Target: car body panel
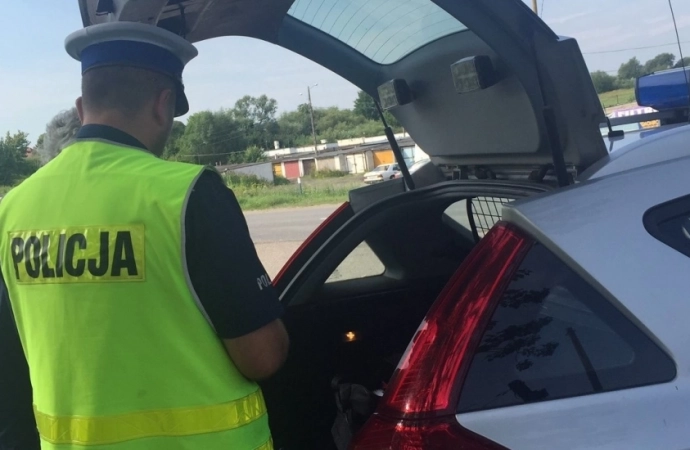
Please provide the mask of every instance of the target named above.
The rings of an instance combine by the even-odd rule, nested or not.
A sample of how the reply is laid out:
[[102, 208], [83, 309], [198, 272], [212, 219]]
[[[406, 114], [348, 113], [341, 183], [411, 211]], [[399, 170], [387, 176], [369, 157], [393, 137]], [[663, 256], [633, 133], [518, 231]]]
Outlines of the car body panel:
[[[683, 275], [690, 270], [690, 259], [651, 236], [644, 227], [643, 216], [650, 208], [690, 193], [686, 175], [690, 169], [690, 156], [582, 183], [576, 186], [507, 205], [503, 210], [504, 218], [517, 224], [550, 248], [622, 310], [629, 311], [632, 318], [649, 330], [678, 362], [680, 376], [690, 376], [690, 337], [683, 321], [673, 320], [680, 315], [690, 314], [690, 302], [680, 301], [690, 289], [690, 277]], [[617, 255], [602, 255], [601, 249], [619, 249]], [[659, 286], [664, 286], [664, 296], [659, 296]]]
[[690, 303], [686, 300], [690, 287], [690, 258], [652, 237], [643, 226], [643, 215], [652, 207], [690, 193], [686, 175], [690, 169], [690, 156], [583, 183], [577, 186], [518, 201], [504, 207], [504, 219], [515, 224], [544, 244], [600, 292], [673, 358], [677, 367], [677, 378], [670, 383], [458, 415], [457, 419], [462, 425], [511, 449], [581, 448], [613, 449], [622, 448], [689, 448], [684, 443], [690, 442], [690, 431], [683, 420], [690, 415], [690, 335], [683, 317], [690, 317]]
[[690, 442], [690, 432], [685, 421], [690, 414], [690, 385], [686, 378], [677, 382], [607, 393], [457, 415], [457, 420], [464, 427], [512, 450], [593, 449], [605, 450], [632, 449], [690, 449], [685, 443]]
[[610, 154], [592, 166], [578, 177], [580, 181], [602, 177], [613, 174], [690, 155], [690, 150], [687, 145], [690, 140], [690, 126], [684, 123], [659, 127], [654, 129], [627, 132], [622, 139], [612, 140], [610, 144], [612, 150]]
[[[239, 35], [266, 40], [298, 53], [338, 74], [373, 96], [377, 96], [377, 86], [393, 78], [405, 79], [414, 95], [414, 101], [391, 111], [418, 144], [439, 164], [485, 165], [499, 167], [504, 165], [521, 166], [525, 174], [552, 162], [552, 143], [558, 142], [567, 163], [582, 171], [607, 154], [599, 129], [605, 117], [577, 43], [572, 39], [560, 38], [520, 0], [481, 2], [466, 0], [432, 0], [469, 29], [433, 41], [392, 64], [378, 64], [337, 39], [286, 14], [292, 1], [282, 0], [277, 2], [237, 0], [221, 2], [212, 0], [154, 1], [119, 0], [113, 2], [113, 12], [97, 14], [98, 0], [79, 0], [84, 25], [115, 20], [129, 20], [155, 24], [186, 36], [192, 42], [219, 36]], [[484, 54], [492, 59], [498, 81], [488, 89], [457, 95], [449, 66], [462, 58]], [[374, 8], [378, 14], [386, 15], [386, 8]], [[543, 111], [549, 111], [549, 127]]]

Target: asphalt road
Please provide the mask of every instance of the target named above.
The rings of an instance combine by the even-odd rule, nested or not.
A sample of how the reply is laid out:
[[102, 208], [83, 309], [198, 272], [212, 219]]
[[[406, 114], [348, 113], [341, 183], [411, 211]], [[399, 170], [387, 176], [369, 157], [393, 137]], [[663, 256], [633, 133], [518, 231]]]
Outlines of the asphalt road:
[[339, 205], [326, 205], [313, 207], [297, 208], [275, 209], [263, 211], [254, 211], [246, 212], [245, 215], [258, 255], [267, 271], [270, 277], [274, 277], [299, 246]]
[[312, 231], [336, 209], [339, 205], [320, 206], [297, 208], [275, 209], [263, 211], [250, 211], [245, 214], [252, 238], [255, 243], [294, 241], [302, 242], [310, 235]]
[[[274, 277], [300, 245], [339, 205], [326, 205], [311, 207], [278, 209], [247, 212], [245, 216], [259, 257], [270, 276]], [[355, 250], [333, 274], [332, 279], [353, 278], [378, 274], [382, 269], [376, 259], [368, 248], [361, 247]], [[470, 229], [464, 202], [459, 202], [449, 208], [446, 212], [450, 217], [466, 228]]]

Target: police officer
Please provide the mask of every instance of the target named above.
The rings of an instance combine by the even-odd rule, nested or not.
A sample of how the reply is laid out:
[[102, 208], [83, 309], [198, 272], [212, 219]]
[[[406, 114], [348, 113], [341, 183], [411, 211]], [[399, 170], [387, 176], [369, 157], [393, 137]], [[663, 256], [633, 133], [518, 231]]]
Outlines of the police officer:
[[195, 165], [159, 160], [175, 118], [189, 110], [181, 79], [183, 68], [198, 52], [184, 39], [155, 26], [122, 22], [97, 25], [75, 32], [66, 39], [66, 51], [82, 64], [82, 94], [76, 104], [83, 125], [74, 143], [0, 201], [0, 267], [5, 286], [0, 286], [0, 406], [0, 439], [9, 448], [33, 448], [37, 429], [42, 449], [183, 449], [272, 449], [265, 404], [255, 380], [269, 377], [283, 364], [289, 341], [280, 319], [281, 307], [257, 256], [236, 198], [214, 171]]

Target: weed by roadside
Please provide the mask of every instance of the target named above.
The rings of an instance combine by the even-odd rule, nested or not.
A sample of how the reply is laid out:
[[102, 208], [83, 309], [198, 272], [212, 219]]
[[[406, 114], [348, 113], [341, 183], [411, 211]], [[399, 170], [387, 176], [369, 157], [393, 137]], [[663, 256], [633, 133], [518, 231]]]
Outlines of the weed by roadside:
[[618, 105], [632, 103], [636, 101], [634, 89], [619, 89], [616, 90], [600, 94], [599, 97], [603, 107], [607, 108]]
[[341, 178], [350, 175], [349, 172], [337, 170], [327, 169], [319, 170], [312, 173], [310, 177], [315, 179], [336, 178]]
[[358, 177], [346, 177], [315, 179], [310, 177], [302, 179], [302, 183], [291, 182], [281, 177], [277, 177], [275, 184], [252, 175], [235, 175], [225, 175], [226, 183], [234, 192], [243, 210], [249, 210], [266, 209], [283, 206], [310, 206], [322, 204], [339, 203], [347, 201], [349, 191], [363, 185]]
[[289, 180], [286, 178], [278, 175], [274, 177], [274, 185], [278, 186], [285, 185], [289, 185], [291, 184], [290, 180]]

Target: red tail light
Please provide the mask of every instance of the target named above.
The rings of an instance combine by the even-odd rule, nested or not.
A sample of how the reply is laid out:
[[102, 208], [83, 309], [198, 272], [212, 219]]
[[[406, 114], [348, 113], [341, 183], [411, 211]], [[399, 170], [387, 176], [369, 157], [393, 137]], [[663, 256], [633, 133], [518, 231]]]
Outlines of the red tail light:
[[459, 426], [454, 416], [446, 418], [423, 421], [397, 421], [376, 416], [367, 423], [358, 436], [353, 448], [357, 450], [442, 450], [458, 448], [464, 450], [505, 450], [503, 447], [488, 440]]
[[499, 222], [484, 238], [463, 263], [432, 307], [412, 340], [393, 377], [377, 413], [362, 430], [351, 447], [355, 450], [419, 450], [438, 449], [461, 445], [467, 449], [496, 449], [501, 447], [461, 427], [454, 418], [461, 387], [475, 349], [496, 304], [533, 241], [511, 225]]
[[345, 202], [339, 207], [314, 230], [293, 254], [284, 265], [277, 275], [274, 278], [272, 283], [275, 287], [284, 275], [289, 267], [299, 256], [305, 248], [309, 246], [314, 239], [318, 235], [336, 218], [346, 209], [350, 206], [350, 202]]

